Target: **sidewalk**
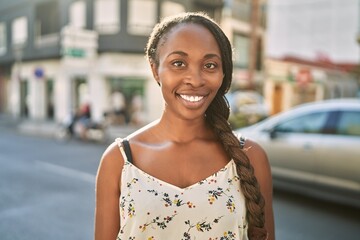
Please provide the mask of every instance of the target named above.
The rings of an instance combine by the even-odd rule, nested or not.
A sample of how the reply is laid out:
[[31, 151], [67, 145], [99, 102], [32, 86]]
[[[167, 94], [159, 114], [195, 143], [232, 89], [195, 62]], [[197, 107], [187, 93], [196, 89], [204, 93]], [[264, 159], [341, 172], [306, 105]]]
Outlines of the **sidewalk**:
[[20, 121], [19, 119], [14, 118], [8, 114], [0, 113], [0, 128], [12, 129], [16, 128]]
[[[40, 121], [25, 119], [16, 119], [6, 114], [0, 114], [0, 133], [2, 128], [11, 129], [23, 134], [42, 137], [55, 138], [58, 131], [60, 131], [60, 125], [52, 121]], [[134, 126], [122, 125], [124, 126], [108, 126], [106, 130], [106, 143], [111, 142], [118, 137], [126, 137], [131, 133], [137, 130], [138, 128]]]

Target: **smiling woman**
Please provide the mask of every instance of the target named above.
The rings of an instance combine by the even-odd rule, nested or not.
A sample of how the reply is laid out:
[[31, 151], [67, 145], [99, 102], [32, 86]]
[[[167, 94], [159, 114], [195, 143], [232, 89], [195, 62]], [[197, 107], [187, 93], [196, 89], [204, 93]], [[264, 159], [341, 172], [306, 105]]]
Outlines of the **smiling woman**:
[[218, 25], [203, 13], [184, 13], [165, 19], [155, 26], [147, 44], [146, 53], [154, 78], [159, 84], [165, 103], [163, 114], [158, 120], [137, 131], [124, 139], [117, 139], [104, 153], [98, 171], [96, 189], [95, 239], [193, 239], [274, 239], [274, 227], [272, 205], [272, 188], [270, 168], [265, 153], [256, 143], [234, 135], [228, 122], [229, 108], [225, 95], [230, 86], [232, 78], [232, 48], [228, 39]]

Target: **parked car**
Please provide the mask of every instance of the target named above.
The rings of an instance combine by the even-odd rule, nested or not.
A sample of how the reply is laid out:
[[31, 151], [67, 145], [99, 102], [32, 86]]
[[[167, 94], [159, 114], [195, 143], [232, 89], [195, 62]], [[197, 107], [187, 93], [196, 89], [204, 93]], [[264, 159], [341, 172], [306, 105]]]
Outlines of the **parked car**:
[[258, 123], [248, 127], [235, 130], [236, 132], [254, 140], [262, 146], [267, 153], [272, 170], [274, 187], [303, 193], [355, 206], [360, 207], [360, 99], [337, 99], [305, 104], [270, 117]]

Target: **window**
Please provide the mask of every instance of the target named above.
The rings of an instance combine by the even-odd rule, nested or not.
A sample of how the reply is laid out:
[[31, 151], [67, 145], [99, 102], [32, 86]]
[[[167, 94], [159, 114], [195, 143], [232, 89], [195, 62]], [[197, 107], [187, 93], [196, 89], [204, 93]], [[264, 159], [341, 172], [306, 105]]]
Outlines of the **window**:
[[339, 121], [337, 132], [339, 134], [345, 135], [360, 136], [360, 111], [356, 112], [357, 111], [351, 111], [347, 112], [342, 112]]
[[77, 1], [72, 3], [69, 10], [69, 25], [77, 28], [85, 28], [86, 26], [86, 7], [85, 2], [81, 0], [82, 1]]
[[60, 24], [60, 18], [58, 2], [56, 1], [50, 1], [37, 4], [35, 8], [35, 43], [37, 47], [52, 46], [56, 44], [59, 40]]
[[326, 123], [328, 116], [328, 112], [320, 112], [318, 113], [312, 113], [291, 119], [288, 120], [276, 126], [275, 129], [276, 132], [286, 132], [307, 133], [322, 133]]
[[235, 60], [234, 62], [236, 67], [244, 68], [248, 68], [249, 62], [249, 56], [250, 42], [249, 37], [243, 36], [244, 35], [235, 34], [234, 37], [234, 54]]
[[114, 34], [120, 31], [120, 0], [95, 0], [95, 14], [94, 18], [95, 22], [94, 25], [96, 30], [101, 34]]
[[35, 10], [36, 18], [36, 26], [37, 36], [42, 36], [49, 35], [60, 32], [60, 20], [59, 9], [57, 1], [47, 1], [49, 2], [44, 2], [37, 5], [36, 6]]
[[232, 8], [232, 16], [237, 19], [242, 20], [240, 21], [250, 22], [251, 12], [251, 1], [249, 0], [233, 0], [231, 8]]
[[165, 1], [161, 6], [161, 17], [165, 17], [177, 14], [183, 12], [185, 12], [185, 7], [181, 4], [169, 1]]
[[6, 53], [7, 49], [7, 44], [6, 37], [7, 39], [6, 32], [6, 27], [5, 23], [0, 23], [0, 55], [4, 55]]
[[140, 35], [149, 35], [153, 27], [156, 23], [157, 19], [157, 2], [153, 0], [129, 0], [128, 26], [127, 26], [129, 34]]
[[16, 18], [12, 23], [12, 44], [15, 46], [20, 46], [24, 45], [27, 40], [28, 36], [28, 21], [26, 17], [18, 17], [20, 18]]

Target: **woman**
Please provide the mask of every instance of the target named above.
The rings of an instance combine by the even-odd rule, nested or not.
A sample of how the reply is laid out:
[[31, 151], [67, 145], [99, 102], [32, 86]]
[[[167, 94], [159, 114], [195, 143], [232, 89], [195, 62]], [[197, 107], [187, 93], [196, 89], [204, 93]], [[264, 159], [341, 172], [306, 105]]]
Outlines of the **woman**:
[[132, 134], [126, 140], [118, 139], [105, 151], [100, 164], [97, 177], [96, 192], [95, 239], [99, 240], [116, 239], [162, 239], [274, 239], [274, 229], [272, 205], [272, 186], [270, 168], [266, 155], [259, 145], [249, 140], [239, 139], [232, 131], [228, 122], [229, 112], [228, 104], [224, 96], [230, 86], [232, 78], [232, 48], [227, 38], [217, 24], [206, 15], [199, 13], [185, 13], [165, 19], [154, 28], [147, 45], [146, 52], [154, 77], [161, 89], [166, 104], [161, 118]]

